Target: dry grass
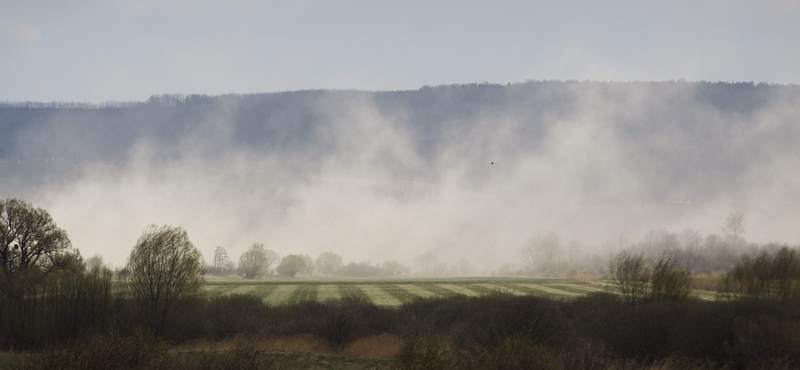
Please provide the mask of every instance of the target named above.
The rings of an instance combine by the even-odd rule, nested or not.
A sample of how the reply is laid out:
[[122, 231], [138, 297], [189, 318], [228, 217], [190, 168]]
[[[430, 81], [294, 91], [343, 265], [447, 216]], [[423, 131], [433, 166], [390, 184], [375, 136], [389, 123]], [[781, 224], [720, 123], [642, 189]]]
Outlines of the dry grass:
[[178, 353], [203, 352], [231, 352], [239, 348], [246, 347], [268, 352], [295, 353], [306, 353], [329, 356], [338, 355], [349, 358], [366, 359], [392, 359], [398, 354], [403, 342], [399, 337], [388, 334], [384, 334], [364, 337], [350, 342], [339, 354], [322, 339], [309, 334], [300, 334], [288, 336], [281, 336], [263, 337], [242, 334], [222, 339], [212, 338], [202, 338], [173, 347], [169, 352]]
[[721, 288], [722, 284], [721, 284], [724, 279], [724, 275], [706, 274], [698, 274], [692, 276], [691, 288], [695, 290], [699, 290], [715, 292], [719, 292]]
[[240, 334], [230, 337], [221, 339], [211, 338], [203, 338], [192, 341], [173, 347], [172, 352], [230, 352], [242, 347], [246, 347], [261, 351], [273, 352], [296, 353], [310, 353], [324, 355], [333, 355], [335, 352], [329, 347], [325, 341], [315, 336], [308, 334], [301, 334], [286, 336], [278, 336], [264, 337]]
[[341, 355], [349, 358], [370, 359], [393, 359], [398, 355], [402, 346], [403, 342], [399, 337], [388, 334], [383, 334], [375, 336], [369, 336], [355, 340], [350, 343], [342, 350]]

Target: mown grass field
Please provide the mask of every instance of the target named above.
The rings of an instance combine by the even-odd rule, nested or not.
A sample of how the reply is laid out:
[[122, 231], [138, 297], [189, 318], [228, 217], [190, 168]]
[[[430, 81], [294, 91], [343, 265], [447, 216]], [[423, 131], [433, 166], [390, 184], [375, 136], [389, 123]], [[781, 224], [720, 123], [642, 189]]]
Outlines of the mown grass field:
[[[559, 299], [567, 299], [599, 291], [617, 292], [615, 288], [609, 280], [585, 280], [526, 278], [482, 278], [415, 278], [393, 279], [299, 278], [292, 279], [272, 278], [251, 280], [239, 278], [207, 278], [203, 291], [210, 297], [232, 294], [250, 294], [262, 297], [265, 303], [274, 304], [290, 304], [306, 301], [320, 301], [353, 297], [357, 297], [381, 306], [397, 306], [420, 297], [445, 296], [457, 295], [478, 296], [499, 292], [517, 295], [536, 295]], [[705, 300], [717, 299], [718, 293], [697, 290], [693, 293], [693, 297]]]
[[445, 296], [458, 295], [477, 296], [500, 292], [516, 295], [538, 295], [553, 298], [572, 298], [594, 292], [611, 290], [610, 282], [603, 280], [580, 280], [517, 278], [465, 278], [431, 279], [414, 278], [400, 279], [356, 279], [312, 278], [280, 279], [272, 278], [257, 280], [251, 280], [232, 278], [208, 278], [204, 287], [205, 293], [210, 297], [231, 294], [251, 294], [261, 297], [268, 304], [290, 304], [306, 301], [318, 301], [356, 297], [384, 306], [396, 306], [420, 297]]

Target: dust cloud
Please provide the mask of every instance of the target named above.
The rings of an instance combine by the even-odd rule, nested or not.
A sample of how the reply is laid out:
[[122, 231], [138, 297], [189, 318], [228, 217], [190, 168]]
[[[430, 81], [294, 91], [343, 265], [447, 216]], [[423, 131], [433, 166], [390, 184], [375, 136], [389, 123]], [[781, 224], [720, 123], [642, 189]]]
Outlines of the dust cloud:
[[[253, 242], [261, 242], [281, 255], [299, 253], [315, 256], [324, 251], [334, 251], [349, 261], [376, 263], [394, 259], [410, 264], [414, 257], [433, 250], [446, 263], [464, 258], [483, 272], [516, 260], [516, 252], [528, 238], [555, 230], [563, 240], [576, 239], [584, 246], [583, 253], [601, 253], [603, 240], [622, 233], [635, 241], [650, 229], [665, 228], [676, 233], [689, 226], [704, 234], [717, 233], [729, 212], [742, 211], [746, 216], [748, 241], [800, 243], [800, 228], [796, 227], [800, 209], [800, 157], [794, 145], [800, 138], [795, 99], [774, 99], [746, 113], [730, 111], [698, 102], [692, 86], [630, 84], [613, 90], [602, 84], [578, 83], [560, 85], [558, 91], [539, 91], [535, 98], [510, 105], [481, 106], [464, 114], [444, 114], [435, 126], [418, 124], [413, 105], [396, 104], [389, 110], [380, 93], [330, 92], [315, 98], [312, 113], [321, 123], [305, 130], [306, 138], [294, 147], [243, 145], [234, 117], [239, 110], [235, 101], [202, 113], [187, 132], [172, 139], [140, 135], [125, 150], [124, 160], [90, 160], [74, 177], [32, 187], [27, 200], [49, 211], [86, 258], [97, 253], [116, 266], [124, 265], [129, 251], [148, 224], [166, 224], [184, 227], [208, 260], [216, 246], [224, 246], [234, 260]], [[554, 104], [534, 118], [528, 104]], [[717, 166], [739, 166], [734, 179], [717, 170]], [[697, 191], [697, 184], [711, 184], [707, 192]], [[278, 144], [295, 140], [290, 136], [276, 138]], [[73, 135], [63, 135], [65, 139], [88, 144]], [[687, 127], [681, 118], [704, 125]], [[662, 124], [644, 126], [640, 123], [656, 120]]]

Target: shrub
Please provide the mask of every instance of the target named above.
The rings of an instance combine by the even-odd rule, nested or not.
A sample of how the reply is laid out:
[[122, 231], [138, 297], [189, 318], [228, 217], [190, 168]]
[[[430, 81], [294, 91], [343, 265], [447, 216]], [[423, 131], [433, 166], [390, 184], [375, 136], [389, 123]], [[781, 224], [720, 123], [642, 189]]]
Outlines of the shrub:
[[553, 349], [524, 337], [512, 337], [504, 339], [497, 347], [492, 349], [476, 361], [469, 361], [473, 368], [480, 369], [512, 370], [521, 369], [546, 369], [559, 370], [564, 368], [563, 364]]
[[738, 297], [746, 295], [785, 303], [800, 300], [800, 258], [796, 251], [785, 246], [774, 252], [763, 251], [754, 258], [746, 255], [732, 268], [727, 272], [724, 282], [724, 290]]
[[797, 368], [800, 364], [800, 322], [796, 321], [789, 322], [763, 315], [758, 317], [744, 317], [736, 319], [733, 326], [733, 330], [735, 339], [729, 347], [729, 354], [735, 366], [756, 369], [766, 369]]
[[678, 267], [675, 260], [667, 256], [663, 256], [656, 261], [652, 269], [650, 276], [651, 285], [649, 295], [651, 299], [656, 301], [663, 300], [681, 301], [688, 298], [692, 290], [691, 286], [692, 282], [691, 275], [689, 271]]
[[331, 300], [323, 303], [324, 310], [319, 317], [318, 329], [318, 333], [335, 350], [340, 351], [348, 343], [359, 335], [363, 330], [363, 321], [361, 317], [361, 309], [363, 302], [356, 299], [346, 299], [337, 301]]
[[47, 370], [51, 369], [68, 370], [134, 369], [150, 368], [166, 354], [166, 346], [162, 341], [147, 332], [140, 331], [131, 336], [122, 336], [114, 335], [94, 337], [82, 342], [76, 342], [69, 345], [56, 347], [29, 356], [23, 369], [40, 370]]
[[455, 358], [443, 339], [429, 333], [415, 335], [407, 339], [403, 345], [397, 360], [398, 367], [403, 370], [449, 370], [454, 368]]
[[624, 252], [613, 258], [609, 265], [609, 271], [612, 279], [619, 289], [626, 302], [634, 307], [638, 301], [647, 295], [649, 277], [649, 264], [642, 254], [634, 255], [627, 252]]
[[263, 333], [267, 324], [268, 308], [259, 297], [245, 294], [232, 294], [230, 295], [210, 298], [206, 304], [206, 315], [209, 329], [212, 334], [221, 337], [231, 334], [245, 333], [250, 334], [256, 334]]

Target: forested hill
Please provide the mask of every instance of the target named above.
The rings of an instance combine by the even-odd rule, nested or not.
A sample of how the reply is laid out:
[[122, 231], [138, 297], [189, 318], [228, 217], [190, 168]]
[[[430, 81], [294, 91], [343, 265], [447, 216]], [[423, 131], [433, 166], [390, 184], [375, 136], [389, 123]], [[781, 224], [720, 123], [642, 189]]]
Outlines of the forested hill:
[[[438, 183], [456, 171], [461, 186], [481, 190], [489, 171], [500, 171], [510, 178], [546, 176], [553, 182], [574, 187], [573, 198], [586, 202], [671, 201], [706, 202], [721, 196], [740, 197], [759, 185], [782, 189], [779, 199], [797, 203], [800, 195], [791, 185], [798, 183], [796, 173], [800, 149], [800, 87], [768, 84], [687, 82], [643, 83], [559, 82], [528, 82], [508, 85], [476, 84], [427, 87], [412, 91], [304, 91], [258, 94], [210, 96], [156, 95], [144, 102], [91, 104], [77, 103], [0, 103], [0, 195], [40, 184], [51, 184], [81, 176], [86, 167], [96, 165], [124, 168], [136, 157], [151, 164], [170, 164], [190, 158], [211, 162], [234, 154], [275, 158], [304, 173], [317, 171], [331, 162], [341, 163], [358, 156], [351, 164], [393, 179]], [[617, 181], [628, 183], [618, 191], [611, 190]]]

